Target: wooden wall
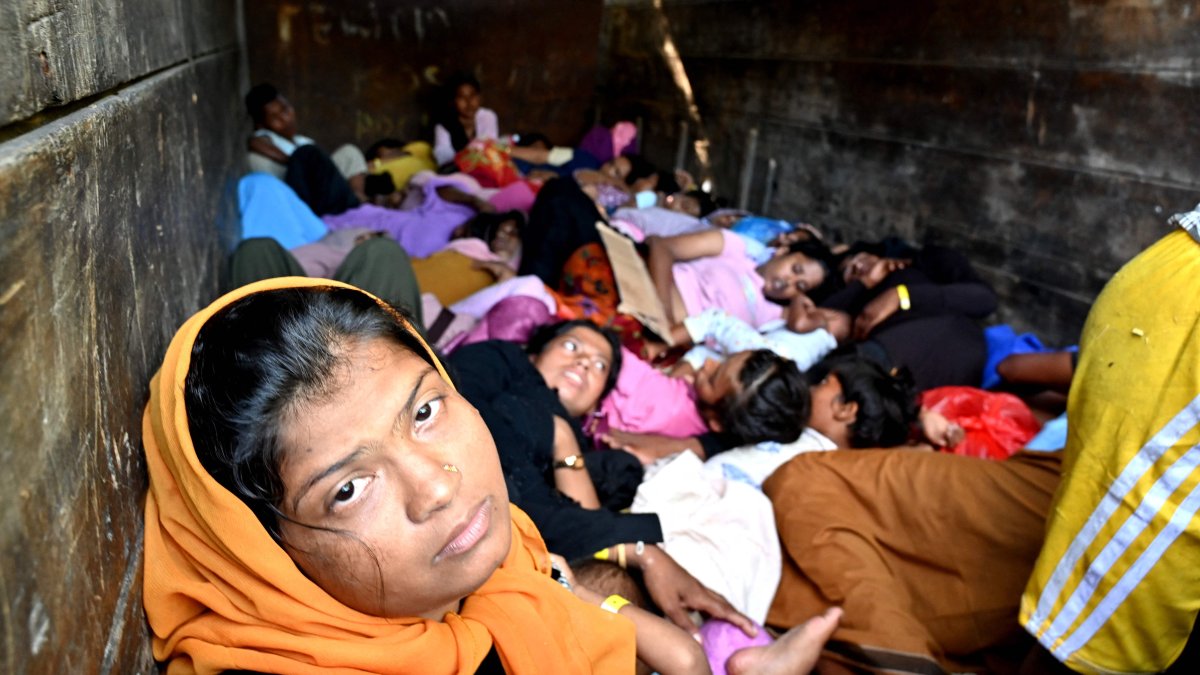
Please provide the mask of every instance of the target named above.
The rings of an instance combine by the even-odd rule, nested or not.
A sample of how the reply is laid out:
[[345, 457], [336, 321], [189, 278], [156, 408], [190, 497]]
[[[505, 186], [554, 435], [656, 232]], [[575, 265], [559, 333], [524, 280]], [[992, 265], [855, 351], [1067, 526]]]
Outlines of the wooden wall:
[[437, 85], [459, 71], [474, 72], [483, 87], [484, 105], [497, 111], [502, 133], [540, 131], [559, 144], [574, 144], [591, 123], [590, 108], [594, 91], [601, 4], [600, 0], [521, 0], [417, 2], [398, 0], [357, 0], [339, 3], [266, 0], [247, 5], [246, 28], [251, 81], [274, 83], [296, 105], [299, 129], [329, 149], [350, 141], [364, 148], [384, 136], [406, 139], [431, 138], [429, 115], [437, 101]]
[[20, 0], [0, 8], [0, 430], [0, 673], [149, 673], [155, 671], [141, 598], [144, 471], [140, 424], [151, 375], [159, 367], [168, 339], [185, 318], [216, 295], [226, 248], [238, 234], [232, 187], [241, 169], [238, 98], [240, 57], [235, 0], [189, 4], [176, 0], [49, 3]]
[[896, 233], [918, 241], [937, 241], [961, 248], [999, 289], [1004, 307], [995, 319], [1036, 331], [1051, 342], [1073, 343], [1093, 297], [1119, 266], [1166, 231], [1165, 218], [1200, 202], [1200, 137], [1195, 120], [1200, 70], [1200, 6], [1180, 0], [1018, 0], [1001, 4], [962, 0], [749, 2], [733, 0], [666, 0], [660, 12], [651, 1], [608, 0], [605, 10], [601, 72], [609, 103], [646, 111], [647, 151], [660, 163], [673, 161], [677, 122], [687, 116], [685, 103], [666, 67], [661, 48], [664, 33], [671, 36], [681, 56], [712, 151], [711, 171], [718, 192], [735, 197], [749, 129], [758, 128], [758, 150], [750, 206], [761, 208], [768, 158], [779, 162], [774, 195], [767, 209], [770, 215], [812, 222], [847, 240]]

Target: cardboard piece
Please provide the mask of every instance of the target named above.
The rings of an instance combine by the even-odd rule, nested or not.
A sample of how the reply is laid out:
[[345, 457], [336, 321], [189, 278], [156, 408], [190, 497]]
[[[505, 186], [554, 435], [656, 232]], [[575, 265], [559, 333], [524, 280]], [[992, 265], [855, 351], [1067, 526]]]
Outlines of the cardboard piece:
[[674, 346], [671, 336], [670, 323], [645, 264], [634, 246], [634, 242], [602, 222], [597, 222], [596, 226], [611, 264], [620, 299], [617, 311], [633, 316], [670, 346]]

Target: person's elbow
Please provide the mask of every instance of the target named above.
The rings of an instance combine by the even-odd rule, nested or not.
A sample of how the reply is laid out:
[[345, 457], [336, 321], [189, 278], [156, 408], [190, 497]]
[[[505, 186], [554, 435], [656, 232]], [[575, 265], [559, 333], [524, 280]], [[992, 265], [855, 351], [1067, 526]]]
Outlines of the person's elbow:
[[681, 641], [681, 647], [674, 656], [670, 669], [663, 668], [663, 675], [673, 675], [677, 673], [683, 675], [710, 675], [712, 671], [709, 665], [707, 657], [700, 644], [689, 637], [686, 641]]

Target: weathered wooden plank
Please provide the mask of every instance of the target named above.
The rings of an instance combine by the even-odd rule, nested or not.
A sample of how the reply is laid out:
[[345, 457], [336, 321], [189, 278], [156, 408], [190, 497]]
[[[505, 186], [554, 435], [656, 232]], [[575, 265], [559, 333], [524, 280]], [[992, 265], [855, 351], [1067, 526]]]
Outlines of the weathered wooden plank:
[[129, 0], [105, 0], [85, 3], [22, 0], [0, 7], [0, 125], [27, 118], [40, 111], [83, 99], [185, 59], [187, 27], [180, 4], [175, 0], [154, 0], [148, 3]]
[[474, 71], [483, 85], [484, 105], [497, 111], [503, 131], [541, 131], [560, 144], [573, 143], [592, 121], [586, 114], [594, 93], [601, 1], [563, 3], [545, 0], [480, 3], [467, 0], [420, 5], [394, 0], [344, 4], [268, 0], [247, 13], [247, 35], [251, 80], [271, 82], [282, 89], [297, 107], [300, 129], [327, 147], [350, 141], [365, 146], [382, 137], [419, 138], [430, 136], [430, 113], [435, 103], [435, 84], [458, 71]]
[[228, 50], [163, 72], [0, 145], [0, 382], [0, 407], [6, 419], [0, 462], [0, 596], [4, 616], [0, 668], [5, 672], [150, 672], [149, 642], [140, 597], [143, 469], [140, 420], [149, 380], [172, 333], [187, 315], [215, 294], [226, 247], [236, 232], [226, 191], [238, 172], [242, 143], [237, 136], [237, 52]]

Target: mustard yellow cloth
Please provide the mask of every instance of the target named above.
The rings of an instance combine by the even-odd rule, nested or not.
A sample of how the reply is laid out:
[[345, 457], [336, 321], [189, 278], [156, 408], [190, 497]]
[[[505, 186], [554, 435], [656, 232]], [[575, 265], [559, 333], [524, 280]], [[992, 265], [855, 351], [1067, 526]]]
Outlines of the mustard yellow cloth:
[[1178, 229], [1136, 257], [1112, 278], [1093, 306], [1082, 334], [1080, 356], [1068, 404], [1069, 428], [1062, 483], [1052, 509], [1046, 540], [1022, 600], [1021, 623], [1066, 665], [1079, 672], [1158, 672], [1170, 665], [1185, 647], [1200, 605], [1200, 456], [1200, 244]]
[[372, 161], [370, 165], [371, 174], [381, 174], [386, 172], [392, 176], [393, 182], [397, 190], [403, 190], [415, 174], [424, 170], [433, 171], [437, 168], [433, 158], [432, 149], [428, 142], [418, 141], [405, 145], [402, 149], [407, 155], [384, 160], [377, 159]]
[[144, 603], [152, 632], [154, 658], [168, 663], [168, 673], [213, 673], [240, 669], [270, 673], [473, 673], [494, 644], [506, 671], [515, 675], [529, 673], [632, 673], [635, 665], [633, 623], [578, 600], [549, 577], [549, 557], [539, 533], [525, 514], [512, 506], [512, 545], [507, 559], [482, 587], [466, 598], [459, 613], [447, 614], [442, 622], [416, 618], [387, 619], [363, 614], [341, 604], [304, 576], [244, 503], [220, 485], [203, 468], [191, 443], [183, 394], [193, 343], [200, 328], [216, 311], [251, 293], [279, 288], [347, 285], [323, 279], [281, 278], [254, 283], [226, 295], [188, 320], [172, 340], [160, 371], [154, 376], [143, 422], [144, 445], [151, 484], [146, 503]]
[[[473, 268], [475, 260], [463, 254], [452, 250], [442, 250], [426, 258], [415, 258], [410, 261], [421, 292], [434, 294], [445, 308], [495, 283], [496, 278], [487, 271]], [[432, 321], [437, 317], [428, 317], [427, 321]]]

